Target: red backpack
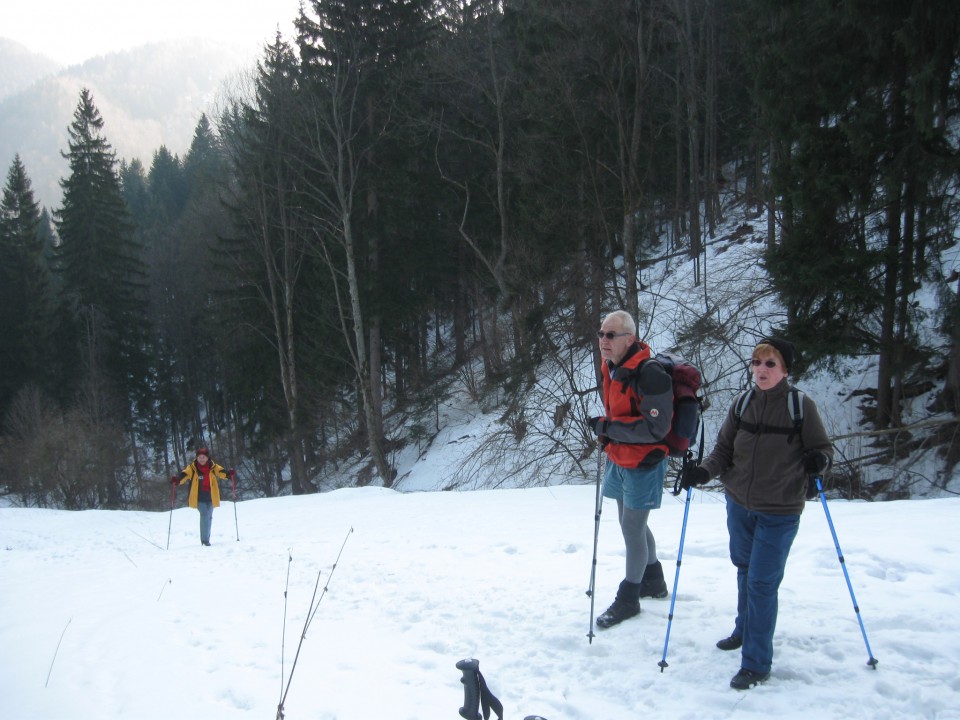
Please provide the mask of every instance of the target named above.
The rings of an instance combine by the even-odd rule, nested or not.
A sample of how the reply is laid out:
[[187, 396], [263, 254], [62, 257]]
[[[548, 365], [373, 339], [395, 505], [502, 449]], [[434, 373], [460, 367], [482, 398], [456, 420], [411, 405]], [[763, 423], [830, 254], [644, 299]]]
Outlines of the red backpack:
[[650, 359], [659, 363], [671, 377], [673, 386], [673, 417], [670, 431], [664, 439], [669, 448], [669, 457], [682, 458], [686, 457], [690, 447], [695, 441], [701, 428], [701, 415], [707, 404], [701, 391], [703, 383], [701, 374], [698, 368], [680, 356], [672, 353], [662, 352], [655, 355]]

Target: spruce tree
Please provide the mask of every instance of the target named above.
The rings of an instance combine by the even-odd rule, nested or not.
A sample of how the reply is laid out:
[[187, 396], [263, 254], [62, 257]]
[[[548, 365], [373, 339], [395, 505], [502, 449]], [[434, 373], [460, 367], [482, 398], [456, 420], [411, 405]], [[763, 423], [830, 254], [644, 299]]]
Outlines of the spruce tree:
[[[68, 151], [63, 154], [69, 165], [69, 176], [61, 181], [63, 204], [54, 218], [61, 243], [58, 248], [58, 269], [61, 275], [63, 299], [70, 317], [86, 380], [106, 381], [114, 397], [121, 402], [146, 403], [145, 389], [150, 375], [145, 358], [144, 274], [140, 249], [134, 238], [134, 228], [123, 195], [114, 152], [103, 134], [104, 123], [89, 90], [84, 88], [68, 130]], [[125, 424], [129, 424], [132, 407], [119, 410]]]
[[49, 389], [53, 362], [53, 321], [50, 274], [44, 253], [45, 247], [41, 209], [34, 199], [31, 182], [18, 154], [10, 167], [0, 203], [0, 325], [4, 330], [3, 341], [0, 345], [0, 423], [2, 423], [11, 399], [18, 390], [31, 383]]

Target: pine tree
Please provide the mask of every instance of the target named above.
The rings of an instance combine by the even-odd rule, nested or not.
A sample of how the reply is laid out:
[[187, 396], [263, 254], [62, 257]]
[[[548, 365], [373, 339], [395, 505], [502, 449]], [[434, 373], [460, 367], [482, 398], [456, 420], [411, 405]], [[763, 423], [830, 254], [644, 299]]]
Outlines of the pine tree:
[[[149, 381], [149, 370], [145, 358], [144, 274], [140, 249], [134, 239], [134, 230], [123, 195], [114, 152], [102, 132], [104, 123], [89, 90], [84, 88], [68, 131], [68, 151], [63, 154], [69, 165], [70, 175], [61, 181], [63, 204], [55, 218], [60, 241], [57, 261], [63, 284], [63, 298], [74, 328], [74, 337], [81, 352], [86, 380], [106, 381], [115, 397], [121, 402], [146, 403], [145, 389]], [[119, 411], [127, 424], [131, 407]]]
[[0, 423], [14, 394], [30, 383], [49, 389], [53, 362], [53, 316], [49, 267], [44, 255], [45, 247], [43, 216], [38, 204], [34, 199], [31, 182], [18, 154], [9, 170], [0, 205], [0, 325], [4, 330], [3, 341], [0, 345]]

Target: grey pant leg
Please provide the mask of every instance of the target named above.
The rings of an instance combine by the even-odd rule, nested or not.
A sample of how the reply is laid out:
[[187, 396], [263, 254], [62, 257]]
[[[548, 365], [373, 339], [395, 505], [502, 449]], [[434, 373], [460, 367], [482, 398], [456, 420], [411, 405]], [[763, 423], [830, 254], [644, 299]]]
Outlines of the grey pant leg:
[[626, 555], [626, 566], [625, 579], [632, 583], [640, 583], [648, 562], [656, 562], [655, 541], [648, 525], [649, 510], [633, 510], [623, 506], [622, 501], [618, 501], [618, 511], [621, 528], [625, 543]]

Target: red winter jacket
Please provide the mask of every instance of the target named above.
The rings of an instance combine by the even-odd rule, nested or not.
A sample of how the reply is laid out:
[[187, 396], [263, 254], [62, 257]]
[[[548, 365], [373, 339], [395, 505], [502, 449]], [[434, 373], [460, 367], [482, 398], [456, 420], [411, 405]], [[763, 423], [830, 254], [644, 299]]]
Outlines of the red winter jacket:
[[620, 364], [615, 366], [608, 362], [603, 363], [603, 395], [606, 414], [600, 433], [610, 440], [604, 447], [609, 459], [621, 467], [630, 468], [653, 464], [662, 460], [668, 455], [669, 449], [663, 440], [670, 430], [673, 413], [673, 394], [671, 378], [658, 362], [644, 362], [652, 357], [648, 344], [638, 341], [628, 349]]

